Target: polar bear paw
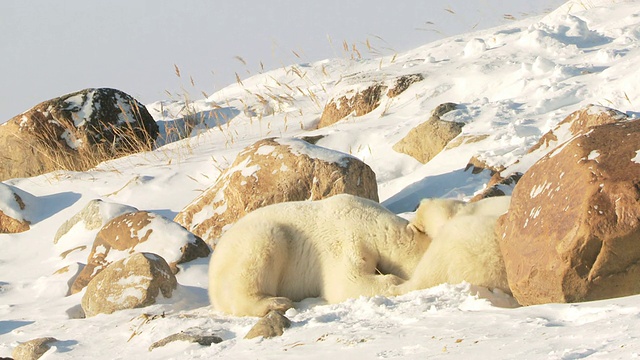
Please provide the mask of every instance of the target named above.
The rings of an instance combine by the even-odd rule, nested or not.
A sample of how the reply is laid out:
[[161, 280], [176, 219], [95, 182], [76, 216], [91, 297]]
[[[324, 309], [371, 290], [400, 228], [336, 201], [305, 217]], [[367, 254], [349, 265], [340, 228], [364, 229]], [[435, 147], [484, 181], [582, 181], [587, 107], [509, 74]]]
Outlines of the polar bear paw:
[[289, 309], [293, 307], [293, 302], [289, 298], [283, 297], [267, 297], [260, 301], [259, 306], [262, 310], [263, 314], [267, 314], [271, 311], [275, 311], [279, 312], [283, 314]]

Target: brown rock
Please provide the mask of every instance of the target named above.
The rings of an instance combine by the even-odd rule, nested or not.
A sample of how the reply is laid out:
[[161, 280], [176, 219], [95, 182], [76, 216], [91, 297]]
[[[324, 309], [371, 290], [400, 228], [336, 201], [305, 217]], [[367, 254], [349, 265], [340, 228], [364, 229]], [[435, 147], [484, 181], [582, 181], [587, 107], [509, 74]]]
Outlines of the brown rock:
[[509, 195], [511, 195], [516, 185], [522, 176], [522, 173], [514, 173], [507, 177], [503, 178], [498, 171], [491, 178], [487, 184], [486, 188], [480, 193], [471, 198], [469, 202], [475, 202], [485, 198]]
[[265, 139], [254, 144], [242, 151], [231, 166], [220, 175], [218, 181], [179, 213], [174, 220], [213, 246], [225, 227], [233, 223], [248, 212], [267, 205], [288, 201], [317, 200], [329, 197], [336, 194], [345, 193], [378, 201], [377, 184], [374, 172], [364, 163], [358, 159], [349, 155], [310, 144], [300, 139]]
[[424, 80], [424, 76], [421, 74], [413, 74], [409, 75], [406, 75], [399, 77], [395, 80], [395, 84], [388, 90], [387, 95], [389, 98], [393, 98], [399, 95], [409, 88], [413, 84], [418, 82]]
[[30, 229], [31, 222], [28, 218], [27, 211], [27, 206], [35, 206], [33, 204], [35, 197], [21, 190], [9, 185], [0, 182], [0, 233], [17, 233], [27, 231]]
[[447, 144], [461, 133], [464, 123], [460, 123], [442, 120], [440, 117], [447, 112], [454, 110], [456, 105], [452, 103], [446, 103], [440, 105], [433, 111], [430, 119], [414, 128], [401, 140], [393, 146], [394, 150], [411, 156], [422, 163], [427, 163], [447, 146]]
[[79, 274], [71, 286], [70, 294], [76, 293], [83, 289], [91, 280], [111, 263], [126, 257], [135, 252], [148, 252], [157, 254], [167, 261], [173, 273], [178, 271], [176, 265], [187, 262], [199, 257], [208, 257], [210, 250], [207, 245], [198, 237], [192, 234], [178, 224], [157, 214], [144, 211], [140, 211], [123, 214], [114, 218], [105, 225], [97, 234], [86, 265]]
[[20, 344], [13, 349], [12, 355], [15, 360], [37, 360], [43, 355], [51, 348], [50, 344], [59, 341], [52, 337], [45, 337], [31, 340]]
[[59, 169], [84, 171], [105, 160], [150, 148], [158, 133], [157, 125], [144, 106], [130, 96], [118, 90], [101, 88], [103, 89], [87, 89], [46, 101], [0, 125], [0, 148], [3, 154], [3, 163], [8, 165], [0, 167], [0, 180], [18, 177], [28, 177], [42, 174]]
[[557, 302], [573, 302], [609, 298], [640, 293], [640, 156], [640, 121], [631, 121], [593, 127], [553, 150], [532, 166], [521, 178], [513, 193], [509, 210], [499, 221], [497, 229], [502, 235], [500, 244], [504, 257], [510, 286], [516, 299], [523, 305]]
[[568, 140], [572, 137], [579, 134], [587, 132], [591, 128], [595, 126], [613, 123], [628, 120], [628, 116], [618, 110], [596, 105], [589, 105], [584, 108], [574, 112], [561, 121], [556, 127], [543, 135], [537, 143], [528, 150], [529, 154], [539, 149], [552, 149], [558, 144]]
[[344, 95], [336, 99], [332, 99], [326, 104], [318, 124], [318, 128], [326, 127], [335, 123], [352, 113], [355, 113], [355, 116], [362, 116], [372, 111], [379, 106], [382, 95], [387, 88], [386, 86], [377, 83], [368, 87], [362, 91], [351, 90]]
[[149, 253], [135, 253], [129, 257], [111, 264], [93, 278], [89, 284], [81, 301], [82, 308], [88, 318], [101, 313], [110, 314], [118, 310], [138, 308], [151, 305], [156, 302], [157, 296], [161, 293], [164, 298], [171, 298], [173, 291], [177, 286], [177, 281], [166, 262], [162, 257]]
[[108, 221], [117, 216], [127, 213], [139, 211], [137, 209], [130, 206], [107, 202], [99, 199], [95, 199], [88, 202], [86, 206], [79, 212], [62, 224], [55, 234], [53, 242], [57, 244], [59, 240], [65, 236], [72, 228], [79, 224], [84, 227], [85, 230], [98, 230], [104, 226]]

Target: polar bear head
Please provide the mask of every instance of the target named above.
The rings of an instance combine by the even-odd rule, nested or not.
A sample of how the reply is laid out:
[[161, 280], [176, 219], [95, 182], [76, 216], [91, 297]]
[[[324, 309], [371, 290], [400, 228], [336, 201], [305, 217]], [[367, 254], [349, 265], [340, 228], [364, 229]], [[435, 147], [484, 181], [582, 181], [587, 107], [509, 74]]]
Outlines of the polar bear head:
[[433, 239], [442, 225], [461, 211], [465, 207], [465, 203], [462, 201], [451, 199], [430, 198], [428, 199], [423, 199], [418, 206], [415, 217], [412, 223], [419, 231], [424, 233]]
[[467, 203], [463, 201], [452, 199], [431, 198], [422, 200], [416, 211], [416, 215], [412, 223], [418, 230], [425, 233], [431, 238], [435, 238], [441, 227], [454, 217], [458, 216], [469, 215], [487, 216], [498, 217], [507, 211], [511, 197], [509, 196], [502, 196], [483, 199], [477, 202]]

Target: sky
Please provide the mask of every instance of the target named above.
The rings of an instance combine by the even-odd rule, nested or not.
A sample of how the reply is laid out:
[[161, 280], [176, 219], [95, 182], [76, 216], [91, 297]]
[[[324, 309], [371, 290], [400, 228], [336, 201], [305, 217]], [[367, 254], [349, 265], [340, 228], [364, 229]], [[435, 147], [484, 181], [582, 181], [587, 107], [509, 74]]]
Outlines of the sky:
[[[437, 39], [476, 29], [504, 23], [533, 14], [541, 14], [564, 2], [559, 0], [478, 0], [471, 5], [463, 0], [404, 0], [400, 2], [381, 0], [365, 0], [306, 2], [287, 0], [268, 1], [242, 0], [238, 1], [172, 0], [67, 0], [63, 2], [44, 0], [2, 0], [0, 7], [0, 123], [45, 100], [78, 90], [91, 87], [113, 87], [129, 93], [145, 104], [159, 100], [186, 94], [192, 99], [199, 99], [235, 81], [235, 73], [241, 78], [285, 65], [349, 56], [343, 49], [343, 41], [353, 46], [365, 57], [404, 51]], [[181, 78], [176, 77], [176, 65], [180, 72]], [[372, 50], [367, 49], [367, 39]]]

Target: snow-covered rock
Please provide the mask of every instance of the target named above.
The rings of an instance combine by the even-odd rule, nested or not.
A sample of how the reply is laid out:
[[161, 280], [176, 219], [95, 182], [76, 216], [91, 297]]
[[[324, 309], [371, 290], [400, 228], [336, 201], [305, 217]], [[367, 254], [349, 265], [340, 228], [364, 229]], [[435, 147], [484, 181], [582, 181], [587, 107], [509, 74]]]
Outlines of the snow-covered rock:
[[164, 298], [171, 298], [173, 292], [177, 287], [177, 281], [168, 264], [162, 257], [151, 253], [136, 253], [126, 258], [118, 261], [108, 266], [91, 280], [82, 298], [82, 308], [86, 316], [90, 317], [99, 314], [110, 314], [118, 310], [138, 308], [154, 304], [159, 294]]
[[213, 246], [225, 227], [232, 224], [248, 212], [267, 205], [288, 201], [317, 200], [329, 197], [336, 194], [346, 193], [378, 201], [375, 173], [364, 162], [350, 155], [313, 145], [303, 140], [288, 138], [276, 138], [261, 140], [243, 150], [231, 166], [222, 173], [216, 183], [205, 191], [176, 216], [175, 220]]
[[123, 214], [112, 219], [100, 229], [95, 238], [86, 265], [74, 281], [70, 289], [71, 294], [79, 292], [98, 274], [110, 264], [125, 257], [134, 252], [147, 252], [157, 254], [167, 261], [173, 274], [178, 272], [177, 265], [188, 262], [200, 257], [208, 257], [210, 250], [207, 245], [198, 237], [188, 231], [178, 224], [162, 216], [147, 211], [137, 211]]
[[2, 183], [0, 183], [0, 233], [16, 233], [26, 231], [30, 229], [30, 225], [33, 220], [31, 214], [36, 206], [36, 200], [34, 196], [23, 191], [13, 186]]
[[106, 88], [86, 89], [45, 101], [11, 119], [0, 128], [0, 149], [4, 156], [4, 165], [0, 169], [0, 180], [38, 175], [59, 169], [76, 170], [86, 170], [107, 159], [121, 156], [144, 149], [150, 149], [158, 133], [158, 125], [141, 103], [122, 91]]

